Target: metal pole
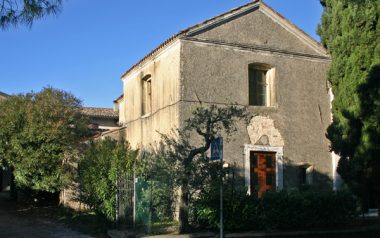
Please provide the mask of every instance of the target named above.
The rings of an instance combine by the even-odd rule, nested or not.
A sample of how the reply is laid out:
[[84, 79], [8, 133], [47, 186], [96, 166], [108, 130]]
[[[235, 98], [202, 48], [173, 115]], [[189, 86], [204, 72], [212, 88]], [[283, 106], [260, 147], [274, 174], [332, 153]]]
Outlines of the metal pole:
[[221, 171], [220, 188], [220, 238], [223, 238], [223, 156], [221, 159]]

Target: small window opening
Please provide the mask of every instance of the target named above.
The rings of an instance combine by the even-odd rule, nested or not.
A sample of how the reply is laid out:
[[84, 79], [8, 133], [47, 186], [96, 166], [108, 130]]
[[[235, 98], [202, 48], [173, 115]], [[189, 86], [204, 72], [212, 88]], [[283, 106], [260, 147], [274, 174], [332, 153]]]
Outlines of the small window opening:
[[151, 76], [149, 75], [145, 77], [144, 77], [142, 81], [142, 115], [145, 115], [151, 112], [152, 94], [151, 80]]
[[249, 105], [258, 106], [273, 106], [275, 99], [274, 97], [273, 86], [274, 68], [269, 67], [260, 65], [253, 64], [249, 66], [249, 78], [248, 82], [249, 94]]

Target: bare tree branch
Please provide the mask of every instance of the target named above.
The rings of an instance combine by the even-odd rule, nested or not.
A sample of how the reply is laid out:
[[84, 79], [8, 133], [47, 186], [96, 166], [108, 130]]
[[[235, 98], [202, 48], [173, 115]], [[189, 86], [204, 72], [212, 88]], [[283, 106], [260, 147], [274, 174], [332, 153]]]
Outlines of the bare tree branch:
[[[234, 105], [219, 107], [215, 105], [201, 106], [193, 111], [191, 117], [185, 121], [185, 125], [182, 129], [178, 129], [173, 133], [166, 135], [161, 134], [165, 146], [168, 157], [175, 158], [175, 165], [178, 169], [176, 177], [177, 183], [181, 190], [179, 215], [180, 225], [180, 231], [185, 233], [188, 229], [188, 207], [193, 194], [201, 190], [205, 180], [209, 179], [210, 174], [206, 172], [210, 166], [215, 166], [215, 164], [209, 162], [208, 158], [204, 158], [205, 154], [210, 148], [212, 141], [217, 137], [223, 135], [228, 138], [232, 132], [236, 130], [236, 121], [247, 118], [247, 116], [245, 108]], [[194, 141], [199, 141], [197, 137], [202, 140], [202, 144], [194, 144]]]

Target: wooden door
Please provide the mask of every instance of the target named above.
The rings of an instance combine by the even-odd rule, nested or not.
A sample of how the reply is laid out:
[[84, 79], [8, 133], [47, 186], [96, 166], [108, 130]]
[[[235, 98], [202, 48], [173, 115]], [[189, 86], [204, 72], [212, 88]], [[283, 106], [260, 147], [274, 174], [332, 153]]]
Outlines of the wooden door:
[[276, 152], [262, 152], [250, 151], [250, 178], [251, 194], [253, 194], [260, 198], [261, 198], [264, 192], [269, 191], [276, 191]]

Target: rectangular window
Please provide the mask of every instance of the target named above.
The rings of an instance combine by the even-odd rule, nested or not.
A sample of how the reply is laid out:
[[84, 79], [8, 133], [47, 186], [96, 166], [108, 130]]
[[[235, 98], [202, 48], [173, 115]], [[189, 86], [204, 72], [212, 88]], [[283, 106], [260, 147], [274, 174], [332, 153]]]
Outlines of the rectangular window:
[[274, 83], [275, 72], [275, 68], [270, 68], [269, 66], [265, 66], [261, 65], [251, 64], [248, 68], [248, 104], [255, 106], [274, 106], [276, 102], [275, 90]]
[[266, 106], [267, 104], [266, 97], [267, 97], [266, 93], [267, 89], [266, 75], [266, 71], [264, 70], [257, 69], [253, 68], [249, 68], [249, 105], [262, 106]]
[[151, 112], [151, 101], [152, 95], [151, 82], [151, 78], [149, 77], [142, 79], [142, 115], [145, 115]]
[[306, 185], [310, 185], [312, 184], [313, 174], [313, 167], [309, 165], [303, 165], [299, 166], [299, 185], [301, 186]]

